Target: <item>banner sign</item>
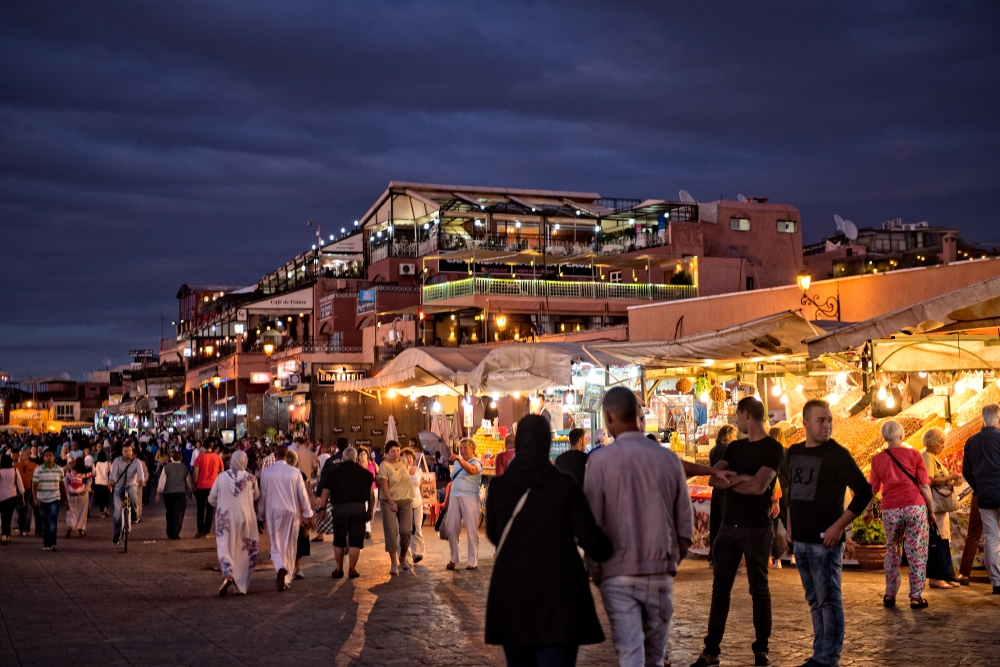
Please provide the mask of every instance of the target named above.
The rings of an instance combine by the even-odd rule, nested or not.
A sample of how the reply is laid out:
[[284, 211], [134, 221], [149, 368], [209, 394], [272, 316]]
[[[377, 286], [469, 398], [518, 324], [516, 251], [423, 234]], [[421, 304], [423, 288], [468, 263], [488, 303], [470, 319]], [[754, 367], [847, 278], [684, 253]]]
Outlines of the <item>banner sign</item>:
[[604, 387], [601, 385], [586, 383], [585, 385], [582, 406], [584, 411], [589, 412], [599, 412], [601, 408], [601, 404], [604, 396]]

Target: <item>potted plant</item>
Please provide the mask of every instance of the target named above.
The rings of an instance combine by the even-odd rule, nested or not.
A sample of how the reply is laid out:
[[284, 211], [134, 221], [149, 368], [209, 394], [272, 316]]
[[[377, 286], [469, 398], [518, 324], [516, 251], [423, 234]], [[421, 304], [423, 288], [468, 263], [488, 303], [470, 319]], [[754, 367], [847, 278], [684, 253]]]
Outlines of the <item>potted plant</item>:
[[863, 571], [874, 572], [880, 572], [884, 570], [884, 563], [886, 552], [886, 537], [883, 523], [879, 515], [871, 523], [865, 524], [861, 517], [857, 517], [852, 524], [852, 533], [851, 540], [853, 544], [854, 556]]

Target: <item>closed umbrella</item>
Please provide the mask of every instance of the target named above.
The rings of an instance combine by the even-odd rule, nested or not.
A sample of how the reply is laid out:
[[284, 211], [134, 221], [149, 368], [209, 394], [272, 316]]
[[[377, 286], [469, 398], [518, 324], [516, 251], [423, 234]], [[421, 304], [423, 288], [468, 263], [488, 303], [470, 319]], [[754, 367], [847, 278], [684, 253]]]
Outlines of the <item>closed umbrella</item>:
[[437, 413], [432, 416], [432, 432], [439, 436], [443, 440], [447, 438], [447, 431], [444, 424], [444, 417], [442, 413]]
[[456, 442], [464, 436], [463, 427], [463, 409], [460, 404], [453, 415], [452, 426], [452, 439]]
[[398, 441], [397, 429], [396, 424], [394, 417], [391, 414], [388, 419], [388, 423], [386, 429], [386, 433], [385, 437], [387, 442], [391, 440]]

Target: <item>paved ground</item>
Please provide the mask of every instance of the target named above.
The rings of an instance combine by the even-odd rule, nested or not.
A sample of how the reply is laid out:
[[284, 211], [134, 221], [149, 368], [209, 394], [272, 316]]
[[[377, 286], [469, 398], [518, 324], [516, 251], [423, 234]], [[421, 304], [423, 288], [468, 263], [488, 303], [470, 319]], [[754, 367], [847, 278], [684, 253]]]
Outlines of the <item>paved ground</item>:
[[[58, 553], [42, 552], [39, 538], [14, 537], [13, 544], [0, 550], [0, 665], [114, 666], [119, 665], [269, 665], [294, 662], [304, 665], [503, 665], [502, 650], [482, 644], [484, 607], [492, 560], [484, 555], [478, 572], [446, 572], [446, 544], [430, 533], [428, 558], [411, 574], [389, 578], [387, 558], [377, 533], [375, 545], [363, 550], [360, 580], [331, 580], [331, 543], [316, 544], [305, 570], [307, 577], [279, 595], [274, 588], [274, 574], [266, 558], [255, 573], [250, 596], [216, 596], [220, 576], [212, 539], [165, 541], [162, 506], [149, 507], [127, 555], [110, 544], [110, 520], [91, 519], [90, 538], [60, 539]], [[880, 603], [882, 576], [852, 571], [845, 573], [847, 636], [843, 665], [1000, 665], [1000, 600], [985, 584], [931, 594], [931, 608], [885, 610]], [[674, 665], [688, 665], [698, 655], [707, 620], [711, 575], [703, 558], [686, 562], [678, 577], [670, 651]], [[811, 625], [795, 570], [773, 571], [774, 631], [771, 656], [776, 665], [799, 665], [810, 656]], [[752, 629], [745, 576], [738, 579], [727, 637], [723, 647], [723, 664], [748, 664]], [[580, 665], [612, 665], [617, 663], [610, 642], [581, 649]], [[193, 506], [184, 535], [193, 535]]]

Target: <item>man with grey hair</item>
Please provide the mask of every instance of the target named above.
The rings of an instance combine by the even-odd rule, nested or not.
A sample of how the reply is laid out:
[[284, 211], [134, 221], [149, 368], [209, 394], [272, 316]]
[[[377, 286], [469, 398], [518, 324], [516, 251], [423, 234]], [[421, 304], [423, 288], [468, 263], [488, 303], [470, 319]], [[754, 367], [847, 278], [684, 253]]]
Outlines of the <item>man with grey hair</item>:
[[962, 474], [975, 493], [982, 519], [985, 536], [985, 560], [994, 594], [1000, 594], [1000, 427], [1000, 405], [994, 403], [983, 406], [982, 415], [984, 425], [980, 432], [969, 438], [965, 448]]
[[349, 548], [349, 563], [348, 578], [355, 578], [360, 576], [356, 569], [365, 538], [366, 522], [371, 521], [375, 506], [374, 479], [373, 475], [357, 463], [358, 451], [353, 447], [346, 447], [342, 453], [342, 462], [331, 469], [321, 490], [320, 507], [326, 509], [328, 501], [332, 506], [334, 552], [337, 565], [331, 576], [336, 579], [344, 576], [344, 551]]
[[602, 409], [606, 428], [615, 439], [613, 443], [589, 454], [584, 490], [595, 518], [614, 546], [613, 555], [600, 565], [599, 587], [611, 625], [612, 639], [622, 667], [638, 667], [662, 664], [673, 607], [673, 578], [680, 562], [687, 554], [692, 538], [692, 507], [681, 463], [676, 455], [645, 437], [639, 428], [639, 403], [634, 394], [624, 387], [615, 387], [605, 394]]

